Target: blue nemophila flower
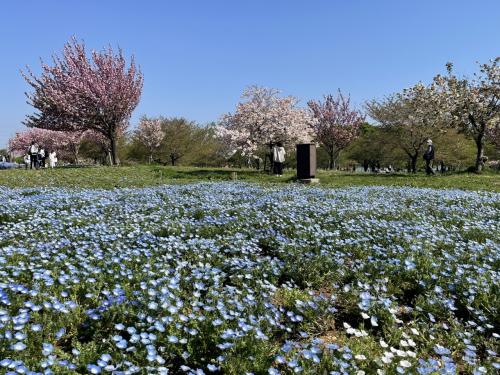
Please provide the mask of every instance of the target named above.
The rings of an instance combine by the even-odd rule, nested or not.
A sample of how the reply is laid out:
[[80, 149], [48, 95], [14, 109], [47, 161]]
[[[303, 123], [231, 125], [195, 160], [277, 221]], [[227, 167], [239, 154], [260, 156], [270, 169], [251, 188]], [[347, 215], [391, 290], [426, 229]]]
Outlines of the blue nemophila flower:
[[66, 331], [66, 329], [65, 328], [61, 328], [61, 329], [57, 331], [55, 335], [56, 339], [59, 339], [65, 335]]
[[434, 347], [434, 351], [439, 355], [448, 355], [452, 352], [450, 350], [438, 344], [437, 343]]
[[27, 347], [25, 343], [21, 342], [16, 342], [15, 344], [11, 345], [11, 349], [15, 351], [23, 351]]
[[10, 359], [2, 359], [0, 362], [0, 366], [4, 367], [8, 367], [13, 361]]
[[210, 372], [214, 372], [219, 370], [220, 368], [221, 367], [212, 364], [208, 364], [207, 367], [207, 368]]
[[14, 338], [17, 340], [23, 340], [28, 336], [24, 333], [20, 332], [16, 332], [14, 335]]
[[179, 342], [179, 338], [178, 340], [177, 336], [171, 335], [169, 336], [168, 337], [168, 342], [173, 343], [177, 343]]
[[126, 340], [125, 339], [121, 339], [116, 342], [116, 347], [120, 349], [126, 349], [128, 345]]
[[42, 346], [42, 353], [44, 356], [48, 356], [53, 352], [54, 348], [54, 346], [52, 344], [48, 343], [43, 343]]
[[213, 326], [218, 326], [222, 324], [223, 322], [222, 320], [217, 318], [218, 319], [213, 320], [212, 323]]
[[111, 359], [112, 358], [111, 355], [110, 355], [106, 353], [104, 354], [102, 354], [100, 359], [105, 362], [109, 362]]
[[92, 374], [100, 374], [102, 370], [101, 367], [93, 364], [89, 364], [87, 367], [88, 371]]

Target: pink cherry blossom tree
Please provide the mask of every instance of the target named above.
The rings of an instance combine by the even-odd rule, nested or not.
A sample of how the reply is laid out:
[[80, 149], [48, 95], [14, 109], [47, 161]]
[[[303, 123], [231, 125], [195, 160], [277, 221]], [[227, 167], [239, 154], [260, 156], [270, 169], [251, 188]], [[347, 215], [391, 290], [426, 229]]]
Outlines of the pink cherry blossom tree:
[[458, 77], [452, 73], [453, 63], [447, 63], [448, 75], [444, 76], [439, 75], [434, 78], [435, 83], [441, 88], [442, 108], [445, 120], [449, 125], [454, 127], [462, 133], [470, 137], [475, 141], [477, 150], [476, 155], [475, 168], [477, 172], [481, 171], [485, 162], [484, 151], [485, 139], [489, 133], [494, 132], [500, 121], [500, 56], [488, 63], [480, 65], [480, 72], [475, 74], [473, 78]]
[[111, 47], [100, 52], [94, 51], [88, 56], [83, 43], [79, 43], [74, 38], [65, 45], [62, 57], [54, 56], [52, 66], [42, 63], [42, 72], [39, 77], [35, 76], [29, 68], [27, 73], [22, 74], [34, 92], [27, 93], [28, 103], [36, 109], [35, 113], [28, 116], [25, 122], [26, 126], [59, 131], [84, 131], [91, 130], [100, 134], [108, 140], [110, 145], [113, 164], [117, 164], [117, 149], [116, 145], [119, 129], [126, 127], [132, 112], [138, 104], [143, 84], [143, 76], [136, 66], [132, 57], [129, 67], [120, 49], [116, 55]]
[[353, 108], [349, 96], [343, 96], [339, 89], [337, 97], [330, 95], [325, 96], [324, 102], [311, 100], [307, 103], [316, 121], [314, 123], [314, 132], [316, 140], [326, 151], [329, 157], [329, 169], [335, 168], [335, 162], [341, 151], [351, 144], [353, 140], [358, 137], [360, 127], [365, 118], [360, 111]]
[[223, 115], [217, 128], [217, 135], [225, 142], [231, 145], [231, 149], [240, 151], [243, 155], [250, 156], [255, 154], [259, 147], [265, 146], [270, 147], [276, 143], [281, 141], [286, 147], [298, 142], [309, 142], [312, 138], [312, 119], [307, 110], [298, 107], [298, 99], [292, 96], [280, 97], [279, 90], [255, 86], [251, 86], [244, 91], [241, 102], [237, 104], [235, 112]]
[[78, 164], [78, 156], [80, 144], [84, 133], [80, 131], [70, 132], [54, 131], [36, 128], [31, 128], [24, 131], [16, 133], [9, 141], [8, 148], [10, 152], [21, 153], [25, 153], [33, 141], [48, 151], [53, 150], [60, 153], [70, 154], [74, 161]]
[[161, 123], [162, 123], [161, 119], [148, 119], [147, 117], [143, 117], [134, 133], [135, 138], [147, 148], [149, 152], [149, 163], [153, 162], [153, 154], [160, 146], [165, 136], [165, 133], [162, 128]]

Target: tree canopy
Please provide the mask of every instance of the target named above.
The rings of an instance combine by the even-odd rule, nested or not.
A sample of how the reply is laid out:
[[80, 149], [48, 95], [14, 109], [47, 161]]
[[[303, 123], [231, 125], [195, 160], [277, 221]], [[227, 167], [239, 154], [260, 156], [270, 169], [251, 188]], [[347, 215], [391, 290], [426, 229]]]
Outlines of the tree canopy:
[[35, 76], [29, 68], [27, 73], [23, 75], [28, 83], [32, 88], [34, 92], [27, 93], [28, 103], [34, 107], [36, 112], [27, 116], [25, 123], [27, 126], [57, 131], [81, 131], [92, 130], [103, 135], [109, 142], [113, 165], [117, 163], [116, 144], [118, 134], [127, 127], [129, 118], [139, 101], [143, 83], [143, 78], [132, 57], [129, 67], [120, 48], [116, 55], [111, 47], [99, 52], [93, 50], [88, 57], [84, 44], [74, 38], [65, 45], [62, 56], [54, 56], [52, 66], [42, 63], [42, 73], [39, 77]]

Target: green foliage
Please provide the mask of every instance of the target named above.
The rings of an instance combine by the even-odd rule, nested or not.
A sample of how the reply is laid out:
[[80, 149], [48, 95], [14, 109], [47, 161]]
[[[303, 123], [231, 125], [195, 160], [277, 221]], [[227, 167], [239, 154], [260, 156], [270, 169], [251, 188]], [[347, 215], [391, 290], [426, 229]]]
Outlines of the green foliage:
[[401, 150], [394, 146], [394, 140], [390, 132], [381, 127], [365, 123], [361, 128], [361, 134], [345, 152], [346, 157], [355, 161], [363, 165], [366, 161], [370, 167], [378, 163], [381, 167], [390, 166], [404, 168], [406, 164], [406, 156]]
[[435, 162], [440, 164], [441, 160], [445, 165], [461, 169], [465, 167], [473, 164], [476, 151], [476, 146], [473, 140], [470, 139], [453, 129], [449, 129], [435, 138], [434, 143], [436, 146], [436, 153]]
[[215, 139], [212, 127], [199, 127], [196, 123], [183, 118], [171, 118], [169, 119], [162, 119], [162, 126], [165, 136], [157, 154], [157, 161], [165, 165], [195, 165], [199, 164], [210, 165], [215, 165], [221, 160], [217, 157], [218, 141]]

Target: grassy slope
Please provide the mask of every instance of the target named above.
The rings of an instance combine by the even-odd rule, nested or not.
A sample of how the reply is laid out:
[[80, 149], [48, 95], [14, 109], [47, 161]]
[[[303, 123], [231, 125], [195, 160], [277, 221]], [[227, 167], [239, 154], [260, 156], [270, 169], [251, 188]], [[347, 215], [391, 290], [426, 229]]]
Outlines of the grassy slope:
[[[274, 177], [255, 170], [181, 167], [135, 166], [130, 167], [63, 168], [52, 170], [4, 170], [0, 171], [0, 186], [15, 187], [23, 187], [56, 186], [90, 188], [138, 187], [151, 186], [172, 183], [183, 183], [199, 181], [213, 181], [230, 180], [232, 171], [237, 172], [237, 180], [270, 183], [284, 183], [293, 181], [295, 175], [291, 170], [282, 177]], [[381, 175], [342, 173], [338, 172], [320, 171], [318, 175], [322, 186], [337, 187], [360, 185], [375, 185], [441, 188], [455, 188], [469, 190], [484, 190], [500, 192], [500, 174], [458, 174], [428, 177], [422, 174], [412, 175]]]

